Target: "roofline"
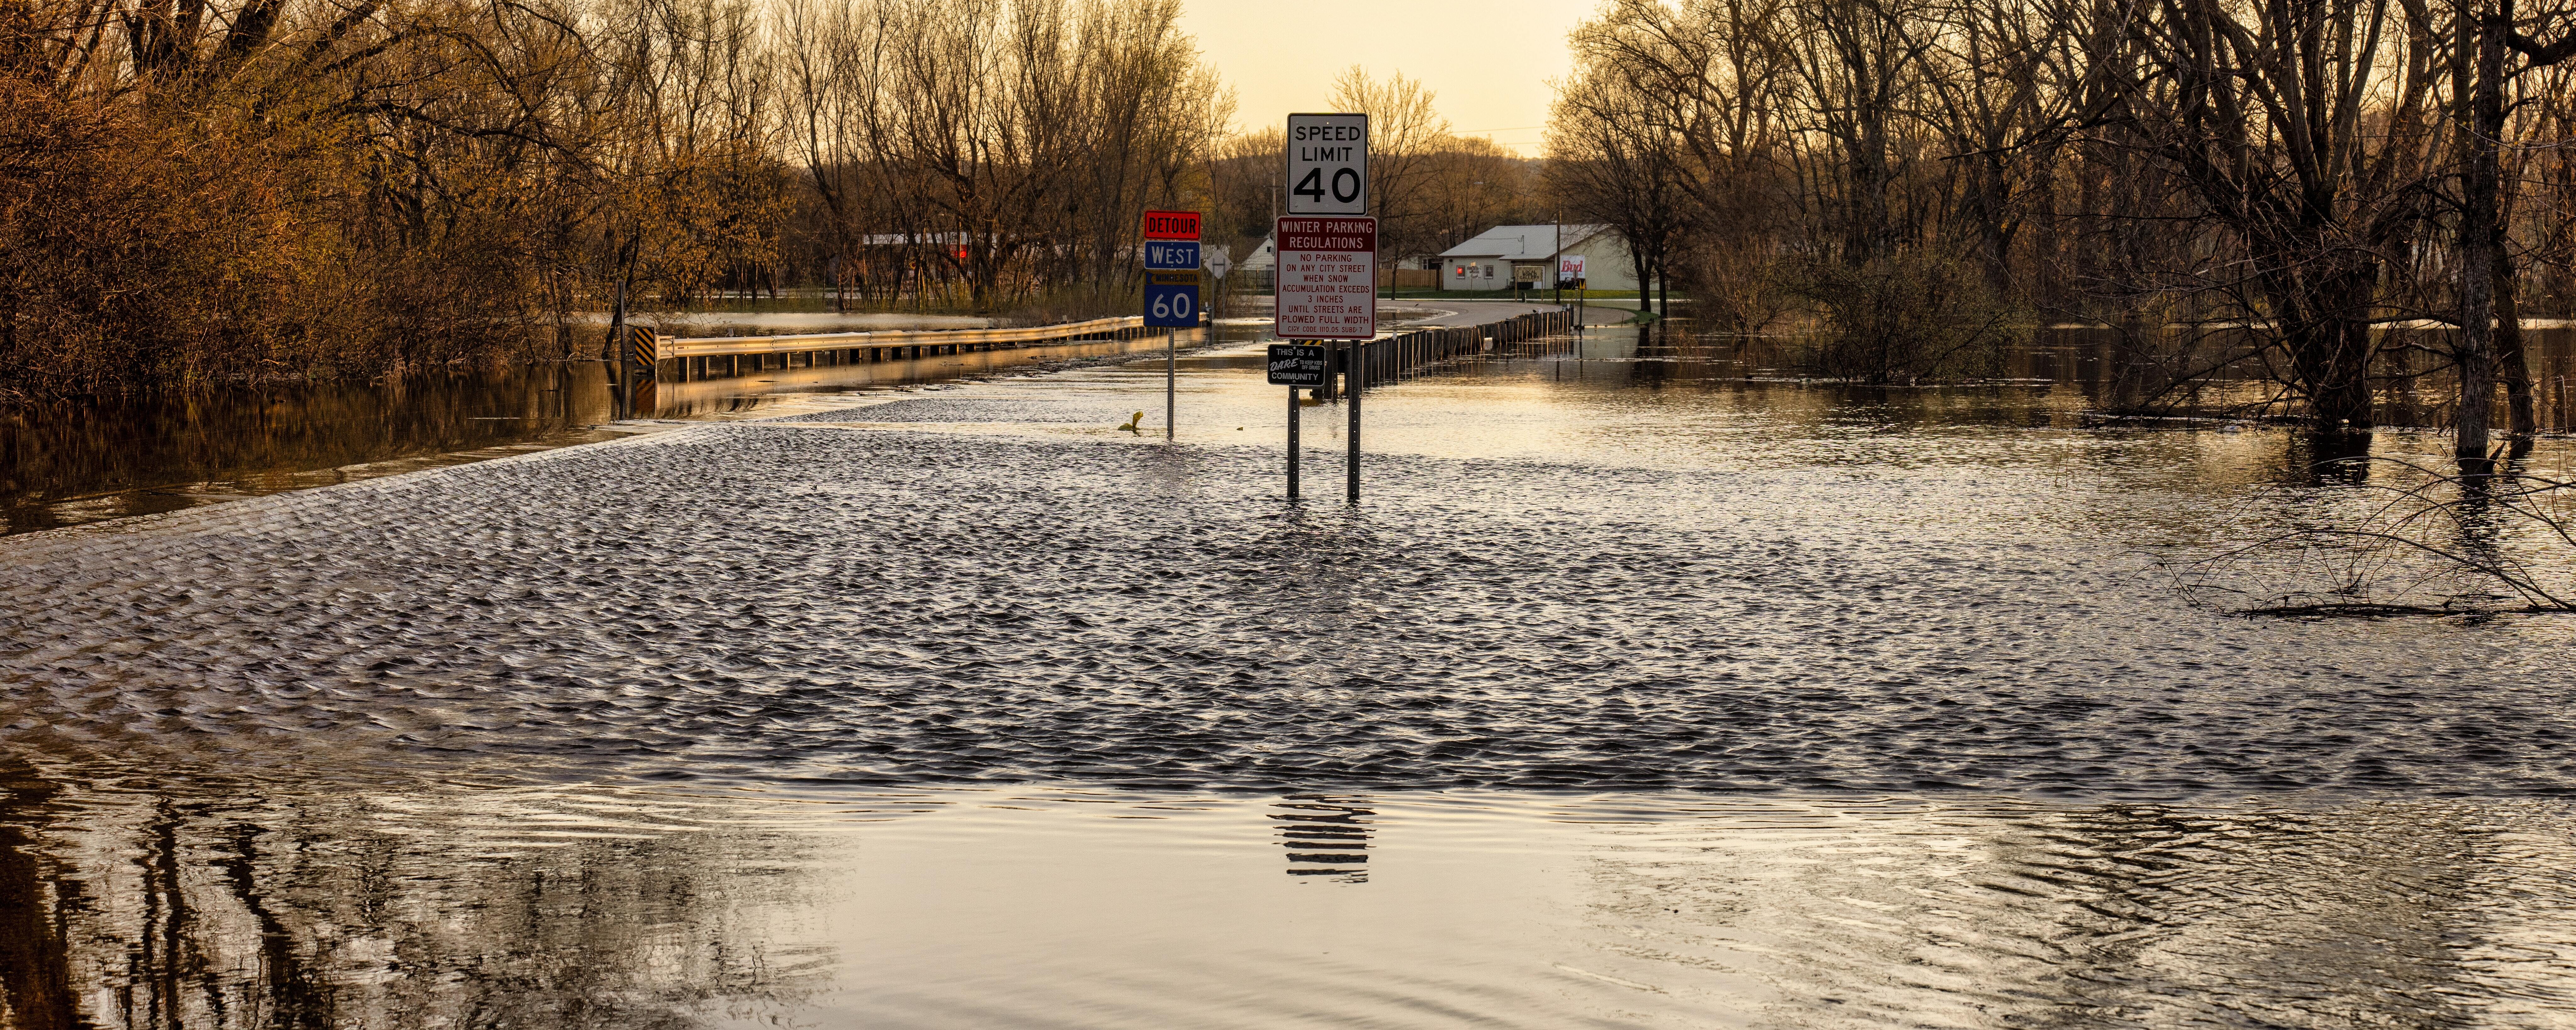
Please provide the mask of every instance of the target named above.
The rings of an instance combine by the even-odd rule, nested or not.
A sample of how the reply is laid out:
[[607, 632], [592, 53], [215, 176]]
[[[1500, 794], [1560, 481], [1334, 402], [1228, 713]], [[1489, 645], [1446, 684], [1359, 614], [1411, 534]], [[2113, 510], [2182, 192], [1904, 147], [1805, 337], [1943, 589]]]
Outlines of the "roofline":
[[[1559, 237], [1553, 252], [1560, 253], [1566, 249], [1580, 246], [1612, 230], [1613, 226], [1607, 223], [1552, 223]], [[1505, 229], [1524, 228], [1537, 228], [1550, 223], [1532, 223], [1528, 225], [1496, 225], [1462, 242], [1455, 247], [1440, 252], [1439, 256], [1445, 258], [1503, 257], [1506, 251], [1467, 251], [1463, 249], [1488, 235]], [[1591, 231], [1576, 233], [1588, 227]], [[1517, 260], [1536, 260], [1536, 258], [1525, 258]]]

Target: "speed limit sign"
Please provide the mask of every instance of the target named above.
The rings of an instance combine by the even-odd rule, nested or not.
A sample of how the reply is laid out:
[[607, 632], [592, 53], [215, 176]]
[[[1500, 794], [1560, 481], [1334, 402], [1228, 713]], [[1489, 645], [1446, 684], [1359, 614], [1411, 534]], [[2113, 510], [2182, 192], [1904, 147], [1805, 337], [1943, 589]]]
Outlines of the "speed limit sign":
[[1287, 155], [1288, 213], [1293, 215], [1324, 214], [1366, 215], [1368, 208], [1368, 135], [1367, 114], [1290, 114], [1287, 120]]

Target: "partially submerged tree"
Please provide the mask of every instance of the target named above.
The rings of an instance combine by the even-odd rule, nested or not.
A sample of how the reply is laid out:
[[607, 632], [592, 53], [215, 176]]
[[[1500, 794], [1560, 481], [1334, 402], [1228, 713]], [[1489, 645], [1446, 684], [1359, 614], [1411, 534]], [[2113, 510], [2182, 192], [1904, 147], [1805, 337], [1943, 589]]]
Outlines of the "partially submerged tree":
[[[1573, 221], [1609, 225], [1627, 245], [1637, 283], [1647, 287], [1664, 280], [1694, 208], [1685, 204], [1682, 159], [1674, 128], [1651, 119], [1637, 124], [1614, 123], [1604, 117], [1555, 118], [1548, 139], [1547, 183], [1558, 207]], [[1559, 93], [1557, 104], [1609, 111], [1640, 107], [1621, 94], [1642, 87], [1631, 79], [1592, 71]], [[1654, 310], [1653, 297], [1641, 295], [1641, 310]], [[1662, 315], [1670, 315], [1668, 297]]]
[[2576, 56], [2576, 25], [2557, 29], [2564, 36], [2548, 43], [2521, 32], [2513, 0], [2461, 0], [2454, 13], [2453, 96], [2457, 109], [2451, 123], [2458, 150], [2460, 207], [2456, 224], [2458, 327], [2453, 353], [2459, 372], [2461, 401], [2456, 422], [2455, 457], [2465, 470], [2485, 471], [2491, 466], [2490, 425], [2494, 385], [2500, 378], [2508, 391], [2509, 434], [2525, 449], [2536, 432], [2536, 415], [2519, 308], [2520, 267], [2512, 252], [2510, 221], [2514, 177], [2506, 168], [2526, 164], [2526, 151], [2514, 145], [2508, 117], [2521, 81]]
[[[1882, 338], [1864, 375], [1928, 372], [1901, 342], [1972, 324], [1904, 297], [1953, 296], [1960, 312], [2047, 312], [2120, 326], [2142, 368], [2138, 397], [2188, 388], [2217, 369], [2259, 367], [2280, 387], [2261, 407], [2294, 410], [2320, 430], [2368, 429], [2378, 384], [2432, 375], [2456, 375], [2460, 462], [2487, 459], [2486, 414], [2501, 378], [2514, 435], [2534, 427], [2517, 321], [2526, 268], [2543, 270], [2541, 295], [2576, 300], [2570, 269], [2566, 92], [2559, 72], [2576, 29], [2566, 10], [2519, 11], [2500, 0], [2298, 0], [2014, 0], [1970, 5], [1947, 0], [1615, 0], [1573, 35], [1577, 72], [1561, 84], [1551, 133], [1571, 159], [1552, 173], [1605, 211], [1678, 183], [1678, 243], [1639, 222], [1639, 248], [1762, 263], [1767, 275], [1706, 275], [1711, 312], [1726, 318], [1734, 283], [1762, 279], [1799, 285], [1815, 327]], [[2459, 327], [2436, 346], [2388, 329], [2427, 318]], [[1974, 294], [1952, 272], [1963, 260], [1979, 274]]]

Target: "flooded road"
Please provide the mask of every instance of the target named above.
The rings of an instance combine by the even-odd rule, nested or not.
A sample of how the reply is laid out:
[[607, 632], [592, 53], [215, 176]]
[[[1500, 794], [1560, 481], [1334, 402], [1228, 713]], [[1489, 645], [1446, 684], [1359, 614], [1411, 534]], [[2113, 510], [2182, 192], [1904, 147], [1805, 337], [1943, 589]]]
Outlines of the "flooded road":
[[[606, 365], [585, 361], [355, 383], [290, 384], [189, 394], [63, 401], [0, 411], [0, 536], [133, 516], [618, 438], [634, 427], [617, 427]], [[1161, 347], [1141, 341], [1085, 341], [1015, 350], [932, 356], [854, 365], [769, 369], [708, 381], [662, 384], [647, 416], [671, 419], [738, 419], [794, 410], [810, 394], [889, 389], [989, 375], [1023, 367], [1067, 367]]]
[[[1249, 346], [1184, 359], [1178, 445], [1112, 427], [1160, 403], [1160, 368], [1108, 365], [842, 400], [775, 421], [732, 421], [0, 541], [0, 781], [0, 971], [10, 1025], [1276, 1025], [1773, 1026], [2566, 1025], [2575, 938], [2565, 617], [2254, 621], [2185, 605], [2158, 557], [2368, 502], [2288, 431], [2178, 432], [2089, 426], [2084, 395], [2057, 384], [1871, 391], [1754, 377], [1719, 355], [1647, 353], [1599, 333], [1583, 346], [1466, 362], [1369, 394], [1367, 504], [1280, 501], [1284, 391], [1263, 385]], [[1309, 474], [1338, 482], [1338, 409], [1306, 419]], [[2440, 454], [2442, 439], [2383, 433], [2383, 452]], [[2533, 467], [2564, 470], [2570, 448], [2550, 440]]]
[[[575, 361], [476, 371], [444, 372], [370, 382], [283, 383], [260, 387], [57, 401], [0, 408], [0, 535], [33, 532], [612, 439], [637, 428], [615, 426], [609, 369], [598, 361]], [[1165, 341], [1154, 338], [1085, 340], [858, 363], [765, 367], [777, 361], [745, 362], [742, 374], [657, 384], [637, 415], [651, 419], [724, 420], [766, 417], [807, 407], [816, 398], [1122, 361], [1161, 352]], [[959, 316], [716, 311], [652, 319], [664, 333], [708, 336], [978, 328], [992, 320]], [[1533, 309], [1526, 304], [1454, 303], [1445, 308], [1390, 307], [1381, 312], [1394, 326], [1497, 318]], [[1223, 339], [1246, 340], [1262, 334], [1242, 320], [1215, 330]], [[1203, 346], [1206, 332], [1182, 332], [1182, 348]]]

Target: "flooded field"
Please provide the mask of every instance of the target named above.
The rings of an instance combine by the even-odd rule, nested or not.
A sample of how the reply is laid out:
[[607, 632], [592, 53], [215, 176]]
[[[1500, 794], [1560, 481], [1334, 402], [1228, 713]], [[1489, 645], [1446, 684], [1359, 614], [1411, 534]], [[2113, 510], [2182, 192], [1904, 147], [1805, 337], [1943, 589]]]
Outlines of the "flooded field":
[[[0, 412], [0, 536], [133, 516], [617, 438], [609, 372], [600, 362], [577, 362], [366, 383], [293, 384], [195, 394], [59, 402]], [[1034, 367], [1079, 365], [1160, 347], [1140, 341], [1085, 341], [1018, 350], [943, 355], [847, 366], [771, 368], [713, 381], [665, 384], [655, 391], [651, 418], [716, 420], [763, 417], [796, 408], [803, 395], [901, 387]], [[844, 324], [763, 331], [839, 331]]]
[[[0, 978], [9, 1026], [694, 1025], [2554, 1026], [2576, 1021], [2569, 619], [2526, 615], [2364, 620], [2251, 620], [2184, 604], [2160, 558], [2369, 503], [2292, 431], [2099, 428], [2074, 382], [1877, 390], [1798, 383], [1721, 350], [1647, 348], [1634, 332], [1439, 369], [1368, 395], [1367, 504], [1280, 499], [1285, 391], [1263, 385], [1250, 343], [1184, 358], [1177, 446], [1160, 441], [1160, 365], [1106, 365], [840, 396], [775, 420], [735, 420], [0, 540]], [[1340, 410], [1307, 408], [1309, 491], [1340, 480]], [[2439, 456], [2440, 437], [2388, 431], [2381, 453]], [[2571, 446], [2548, 439], [2531, 467], [2565, 470]]]

